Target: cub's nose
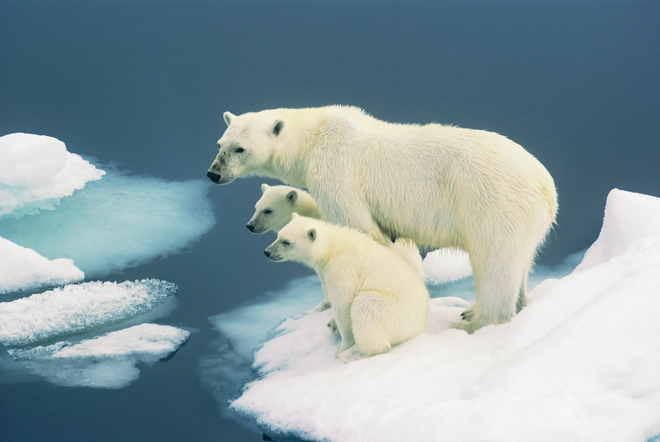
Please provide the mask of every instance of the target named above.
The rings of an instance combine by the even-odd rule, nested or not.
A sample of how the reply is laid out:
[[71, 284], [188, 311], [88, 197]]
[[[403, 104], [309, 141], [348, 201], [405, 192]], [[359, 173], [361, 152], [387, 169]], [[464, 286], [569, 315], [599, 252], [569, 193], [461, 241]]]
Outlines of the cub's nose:
[[212, 181], [217, 184], [220, 180], [221, 179], [221, 175], [215, 173], [210, 171], [207, 172], [207, 177]]
[[251, 230], [249, 231], [254, 232], [255, 229], [253, 225], [249, 224], [246, 225], [246, 226], [248, 230]]
[[267, 257], [269, 258], [271, 254], [268, 250], [265, 250], [264, 252]]

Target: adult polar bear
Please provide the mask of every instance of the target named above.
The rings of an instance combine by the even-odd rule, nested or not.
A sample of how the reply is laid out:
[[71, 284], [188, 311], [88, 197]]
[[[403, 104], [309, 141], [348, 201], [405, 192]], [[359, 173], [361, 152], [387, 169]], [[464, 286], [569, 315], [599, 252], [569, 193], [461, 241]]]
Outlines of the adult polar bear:
[[214, 183], [227, 184], [237, 178], [256, 175], [276, 178], [289, 185], [308, 189], [325, 220], [363, 230], [383, 244], [390, 244], [390, 238], [407, 238], [430, 248], [450, 247], [464, 250], [469, 253], [475, 283], [476, 301], [463, 315], [465, 321], [454, 325], [471, 333], [486, 325], [508, 322], [526, 303], [527, 278], [537, 251], [555, 220], [557, 209], [557, 196], [552, 177], [539, 161], [517, 144], [496, 133], [432, 124], [422, 126], [387, 123], [371, 117], [358, 108], [342, 106], [331, 106], [319, 108], [267, 110], [235, 116], [226, 111], [223, 118], [229, 127], [218, 142], [219, 152], [207, 175]]

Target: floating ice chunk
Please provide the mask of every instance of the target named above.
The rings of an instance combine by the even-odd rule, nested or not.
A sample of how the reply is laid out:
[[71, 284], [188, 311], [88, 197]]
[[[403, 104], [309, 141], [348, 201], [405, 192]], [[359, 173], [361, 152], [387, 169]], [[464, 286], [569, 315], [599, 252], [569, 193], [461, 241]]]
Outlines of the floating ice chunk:
[[211, 183], [206, 180], [196, 180], [184, 182], [169, 181], [157, 178], [128, 176], [110, 168], [103, 180], [89, 184], [84, 190], [62, 200], [57, 210], [41, 212], [38, 216], [29, 216], [18, 219], [7, 218], [0, 220], [0, 235], [22, 246], [30, 248], [49, 259], [65, 257], [73, 259], [77, 267], [84, 271], [87, 278], [101, 276], [146, 262], [151, 259], [177, 253], [195, 241], [215, 224], [214, 214], [207, 193]]
[[458, 280], [472, 275], [472, 270], [468, 254], [462, 250], [444, 248], [428, 253], [425, 258], [422, 265], [426, 281], [436, 284], [439, 284]]
[[64, 166], [67, 160], [67, 151], [64, 143], [58, 139], [48, 136], [18, 133], [14, 133], [0, 137], [0, 184], [12, 186], [29, 186], [37, 184], [50, 178], [59, 172]]
[[174, 296], [178, 289], [174, 283], [153, 279], [146, 279], [141, 281], [117, 283], [97, 281], [67, 286], [13, 301], [0, 303], [0, 343], [9, 346], [24, 345], [65, 335], [87, 332], [94, 329], [119, 323], [149, 312], [158, 307], [160, 316], [169, 313], [174, 306], [175, 300]]
[[167, 357], [181, 346], [188, 339], [190, 332], [170, 326], [151, 324], [142, 324], [74, 344], [66, 341], [47, 346], [42, 346], [27, 350], [8, 350], [9, 354], [28, 368], [31, 373], [44, 377], [50, 382], [64, 386], [80, 386], [98, 388], [122, 388], [139, 377], [139, 371], [135, 365], [139, 362], [151, 364]]
[[74, 265], [73, 261], [69, 259], [59, 259], [49, 260], [33, 250], [22, 247], [12, 242], [0, 237], [0, 294], [34, 289], [43, 286], [56, 286], [76, 282], [84, 279], [84, 273]]
[[[614, 189], [608, 195], [602, 228], [597, 241], [588, 249], [583, 261], [575, 270], [582, 271], [595, 266], [623, 253], [635, 239], [651, 236], [660, 236], [660, 211], [660, 199], [652, 196]], [[653, 218], [657, 222], [650, 222]]]
[[273, 436], [286, 435], [315, 440], [369, 441], [398, 440], [436, 440], [439, 434], [446, 440], [643, 441], [660, 433], [657, 411], [660, 407], [660, 321], [656, 320], [660, 309], [660, 237], [654, 231], [660, 199], [621, 195], [621, 201], [611, 200], [609, 213], [619, 213], [617, 233], [604, 226], [602, 236], [619, 247], [602, 262], [559, 279], [542, 282], [533, 290], [531, 303], [508, 323], [484, 328], [471, 335], [449, 328], [467, 303], [447, 298], [432, 299], [427, 329], [420, 336], [393, 348], [390, 352], [344, 365], [331, 356], [336, 339], [325, 327], [330, 312], [312, 312], [282, 323], [279, 335], [264, 344], [254, 356], [258, 379], [246, 385], [241, 396], [230, 404], [235, 412], [252, 418]]
[[102, 170], [98, 169], [76, 154], [65, 152], [67, 160], [63, 168], [55, 175], [36, 184], [19, 187], [12, 187], [0, 184], [0, 219], [9, 217], [18, 218], [28, 214], [35, 214], [43, 210], [54, 210], [63, 198], [71, 195], [77, 190], [84, 188], [87, 182], [99, 180], [106, 173]]

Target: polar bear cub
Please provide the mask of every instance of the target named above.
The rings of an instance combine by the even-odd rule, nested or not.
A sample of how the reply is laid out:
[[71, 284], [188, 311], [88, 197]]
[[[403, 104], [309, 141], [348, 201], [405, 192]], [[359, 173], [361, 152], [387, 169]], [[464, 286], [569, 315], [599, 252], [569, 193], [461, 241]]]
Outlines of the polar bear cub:
[[256, 234], [262, 234], [272, 230], [278, 232], [287, 224], [291, 221], [294, 212], [300, 215], [317, 219], [321, 218], [316, 202], [307, 192], [293, 187], [281, 185], [277, 186], [270, 186], [265, 183], [260, 186], [263, 194], [256, 204], [254, 214], [247, 224], [247, 228], [252, 232]]
[[392, 346], [417, 336], [424, 330], [429, 310], [429, 295], [421, 276], [399, 256], [387, 247], [379, 244], [367, 235], [357, 230], [294, 214], [292, 221], [279, 232], [277, 240], [264, 251], [271, 261], [296, 261], [313, 268], [320, 277], [326, 298], [331, 302], [333, 315], [342, 340], [335, 350], [335, 355], [344, 363], [387, 352]]

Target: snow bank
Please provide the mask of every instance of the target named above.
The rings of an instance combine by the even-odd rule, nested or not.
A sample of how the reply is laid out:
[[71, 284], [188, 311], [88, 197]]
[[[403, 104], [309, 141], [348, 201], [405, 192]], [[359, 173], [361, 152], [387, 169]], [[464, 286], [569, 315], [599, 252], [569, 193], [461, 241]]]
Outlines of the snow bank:
[[306, 439], [348, 441], [450, 440], [455, 441], [569, 440], [584, 441], [641, 441], [660, 433], [660, 375], [660, 320], [660, 226], [657, 222], [660, 199], [615, 190], [610, 194], [602, 234], [588, 251], [581, 266], [565, 278], [544, 280], [533, 292], [531, 304], [507, 324], [486, 327], [471, 335], [449, 328], [468, 303], [456, 298], [434, 298], [425, 333], [398, 346], [389, 353], [343, 365], [331, 356], [337, 340], [326, 328], [331, 312], [311, 312], [285, 321], [276, 331], [280, 334], [264, 344], [255, 355], [254, 369], [258, 371], [258, 379], [248, 384], [231, 406], [236, 413], [256, 419], [257, 423], [272, 435], [292, 435]]
[[62, 336], [89, 332], [96, 329], [125, 321], [150, 312], [151, 317], [167, 315], [175, 305], [175, 295], [178, 289], [174, 283], [153, 279], [146, 279], [141, 281], [117, 283], [99, 281], [67, 286], [13, 301], [0, 303], [0, 343], [9, 346], [25, 345]]
[[637, 241], [646, 237], [658, 236], [660, 231], [660, 205], [656, 197], [613, 189], [608, 196], [605, 211], [602, 229], [597, 240], [588, 250], [583, 261], [575, 270], [586, 270], [603, 263], [614, 257], [624, 254], [629, 247], [635, 246]]
[[0, 137], [0, 219], [9, 217], [19, 218], [27, 214], [35, 214], [43, 210], [54, 210], [63, 198], [71, 195], [77, 190], [84, 188], [87, 182], [101, 179], [105, 172], [95, 167], [78, 155], [67, 152], [64, 143], [54, 138], [28, 134], [17, 133]]
[[436, 284], [442, 284], [448, 282], [459, 280], [472, 275], [472, 270], [468, 254], [462, 251], [454, 249], [439, 249], [427, 254], [423, 262], [423, 272], [427, 281]]
[[152, 364], [167, 357], [179, 348], [189, 337], [190, 332], [173, 327], [146, 323], [76, 343], [65, 341], [47, 346], [41, 346], [27, 350], [8, 350], [9, 354], [16, 360], [21, 362], [31, 373], [45, 378], [54, 384], [71, 387], [122, 388], [138, 378], [139, 370], [136, 366], [138, 362]]
[[71, 259], [56, 259], [51, 261], [32, 250], [20, 246], [0, 237], [0, 294], [29, 290], [46, 285], [51, 286], [61, 285], [79, 281], [84, 279], [84, 273], [74, 265]]

